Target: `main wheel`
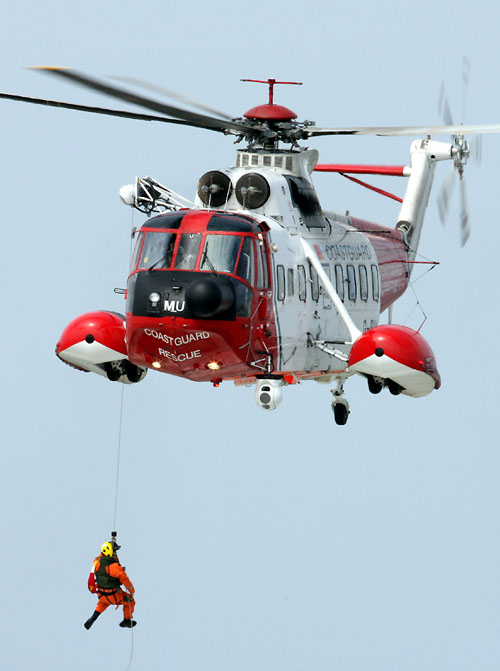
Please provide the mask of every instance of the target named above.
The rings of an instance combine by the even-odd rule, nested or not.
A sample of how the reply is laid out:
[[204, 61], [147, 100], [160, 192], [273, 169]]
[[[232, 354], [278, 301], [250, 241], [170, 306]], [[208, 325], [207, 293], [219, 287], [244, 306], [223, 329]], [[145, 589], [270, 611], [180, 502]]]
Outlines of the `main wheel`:
[[119, 362], [108, 362], [104, 364], [104, 365], [107, 376], [110, 381], [118, 381], [122, 374], [121, 363]]
[[126, 375], [128, 379], [131, 383], [136, 383], [140, 381], [143, 371], [140, 367], [134, 365], [130, 361], [126, 360], [125, 363], [125, 369]]
[[342, 403], [334, 403], [333, 406], [334, 418], [337, 425], [345, 425], [347, 421], [349, 415], [349, 411], [347, 407]]
[[399, 395], [403, 391], [403, 387], [394, 381], [389, 379], [386, 384], [389, 390], [392, 395]]
[[369, 375], [367, 378], [368, 386], [369, 390], [372, 394], [376, 394], [380, 393], [383, 387], [383, 383], [375, 379], [373, 376]]

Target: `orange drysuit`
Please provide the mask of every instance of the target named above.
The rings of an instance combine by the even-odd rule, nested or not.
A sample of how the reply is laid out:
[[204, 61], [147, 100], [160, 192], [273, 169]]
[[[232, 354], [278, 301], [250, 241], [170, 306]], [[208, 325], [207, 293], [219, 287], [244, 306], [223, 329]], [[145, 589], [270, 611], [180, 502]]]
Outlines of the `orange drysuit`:
[[[109, 605], [118, 605], [123, 604], [123, 613], [125, 619], [131, 619], [135, 608], [135, 601], [132, 595], [135, 591], [134, 587], [123, 568], [115, 556], [111, 558], [106, 557], [101, 554], [94, 561], [94, 571], [96, 576], [98, 600], [95, 610], [99, 613], [103, 613], [107, 609]], [[123, 584], [130, 594], [123, 591], [119, 586]]]

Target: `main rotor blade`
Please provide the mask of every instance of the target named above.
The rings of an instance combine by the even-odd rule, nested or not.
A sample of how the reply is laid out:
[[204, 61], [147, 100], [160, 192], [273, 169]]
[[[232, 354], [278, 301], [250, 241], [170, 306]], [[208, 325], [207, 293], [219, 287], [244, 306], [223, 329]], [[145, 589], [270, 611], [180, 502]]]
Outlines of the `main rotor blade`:
[[184, 120], [190, 125], [202, 128], [221, 131], [229, 131], [237, 134], [248, 133], [248, 127], [231, 121], [226, 121], [184, 110], [180, 108], [155, 101], [146, 97], [137, 95], [124, 89], [101, 82], [88, 76], [69, 69], [48, 67], [43, 66], [36, 68], [49, 74], [61, 77], [88, 88], [142, 107], [176, 118]]
[[190, 98], [167, 88], [137, 78], [125, 76], [113, 76], [112, 79], [130, 84], [136, 86], [144, 88], [155, 93], [169, 97], [182, 103], [196, 107], [215, 116], [228, 121], [232, 121], [234, 117], [233, 117]]
[[194, 125], [184, 120], [173, 119], [162, 116], [150, 115], [98, 107], [92, 106], [88, 106], [58, 101], [22, 96], [14, 94], [4, 93], [0, 93], [0, 99], [6, 99], [40, 105], [87, 112], [133, 119], [137, 120], [154, 121], [191, 126]]
[[441, 135], [439, 134], [454, 135], [500, 133], [500, 124], [476, 124], [454, 125], [414, 126], [363, 127], [341, 128], [307, 128], [304, 132], [309, 137], [332, 135], [365, 135], [390, 136]]

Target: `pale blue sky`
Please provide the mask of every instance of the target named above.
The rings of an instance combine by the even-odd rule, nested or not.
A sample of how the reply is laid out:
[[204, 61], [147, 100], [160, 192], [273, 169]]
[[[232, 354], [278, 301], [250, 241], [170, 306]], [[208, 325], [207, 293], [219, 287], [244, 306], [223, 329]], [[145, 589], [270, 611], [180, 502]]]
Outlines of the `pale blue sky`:
[[[421, 253], [441, 263], [414, 286], [428, 319], [423, 330], [436, 355], [444, 386], [423, 400], [370, 394], [361, 378], [345, 385], [352, 412], [346, 428], [334, 425], [328, 388], [311, 382], [286, 390], [279, 410], [267, 414], [254, 404], [253, 389], [200, 385], [152, 373], [141, 384], [125, 389], [118, 517], [121, 558], [138, 590], [133, 669], [273, 671], [497, 671], [500, 663], [500, 554], [497, 417], [498, 249], [498, 136], [483, 138], [483, 160], [466, 171], [472, 235], [466, 249], [459, 249], [457, 197], [444, 230], [437, 219], [436, 193], [449, 168], [440, 165], [422, 237]], [[113, 524], [120, 387], [96, 376], [76, 372], [58, 361], [53, 350], [63, 327], [76, 316], [92, 309], [123, 310], [122, 298], [112, 291], [126, 282], [130, 228], [144, 219], [121, 205], [117, 189], [137, 176], [150, 175], [191, 199], [202, 173], [234, 163], [232, 139], [209, 132], [129, 121], [0, 101], [2, 128], [1, 180], [4, 275], [2, 322], [4, 365], [0, 504], [3, 533], [0, 667], [4, 669], [95, 671], [127, 668], [131, 634], [118, 628], [121, 616], [110, 609], [88, 633], [82, 628], [96, 601], [85, 589], [90, 564]], [[303, 87], [278, 87], [275, 100], [322, 126], [438, 123], [438, 94], [443, 78], [457, 121], [461, 110], [462, 55], [473, 63], [466, 122], [500, 122], [498, 82], [500, 9], [489, 2], [316, 2], [188, 3], [84, 2], [78, 7], [51, 0], [41, 5], [21, 1], [4, 8], [0, 49], [0, 91], [113, 107], [108, 99], [22, 68], [30, 64], [68, 65], [98, 76], [119, 74], [144, 78], [238, 116], [266, 99], [265, 87], [239, 82], [242, 77], [303, 80]], [[396, 223], [398, 205], [329, 174], [315, 179], [323, 206], [386, 224]], [[323, 162], [406, 163], [411, 139], [351, 138], [312, 140]], [[395, 320], [418, 328], [423, 318], [411, 290], [394, 311]], [[403, 194], [403, 179], [376, 183]]]

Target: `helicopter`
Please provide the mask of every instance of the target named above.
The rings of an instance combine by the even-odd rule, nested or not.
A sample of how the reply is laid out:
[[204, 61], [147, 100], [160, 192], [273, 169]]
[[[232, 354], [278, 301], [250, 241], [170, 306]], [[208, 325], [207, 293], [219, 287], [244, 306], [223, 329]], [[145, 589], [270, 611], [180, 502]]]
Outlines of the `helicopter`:
[[[77, 317], [65, 328], [55, 348], [58, 358], [78, 370], [98, 374], [114, 382], [138, 384], [152, 370], [218, 386], [225, 381], [255, 387], [255, 402], [264, 410], [274, 410], [281, 404], [284, 388], [310, 379], [331, 386], [333, 415], [337, 425], [346, 425], [351, 409], [343, 391], [346, 381], [355, 374], [365, 377], [370, 393], [378, 394], [385, 388], [393, 395], [424, 396], [442, 386], [435, 355], [420, 332], [403, 325], [379, 323], [381, 314], [395, 303], [409, 287], [437, 162], [451, 161], [462, 185], [462, 244], [469, 238], [469, 228], [462, 177], [471, 150], [464, 135], [500, 132], [500, 124], [331, 128], [317, 128], [312, 121], [299, 122], [293, 110], [274, 102], [274, 87], [279, 84], [300, 85], [274, 79], [245, 81], [268, 85], [268, 100], [237, 119], [188, 100], [204, 112], [194, 112], [150, 98], [70, 69], [42, 67], [49, 74], [154, 112], [146, 114], [1, 93], [0, 98], [87, 112], [201, 128], [234, 137], [238, 147], [233, 167], [212, 169], [200, 177], [192, 202], [149, 176], [119, 189], [122, 202], [148, 216], [140, 228], [133, 231], [133, 246], [126, 289], [115, 289], [126, 301], [125, 314], [100, 309]], [[396, 175], [409, 178], [396, 225], [392, 228], [322, 208], [312, 181], [313, 172]], [[379, 166], [318, 164], [319, 152], [301, 145], [302, 140], [332, 135], [425, 136], [411, 143], [409, 165]], [[452, 135], [452, 142], [439, 142], [431, 137], [438, 134]]]

